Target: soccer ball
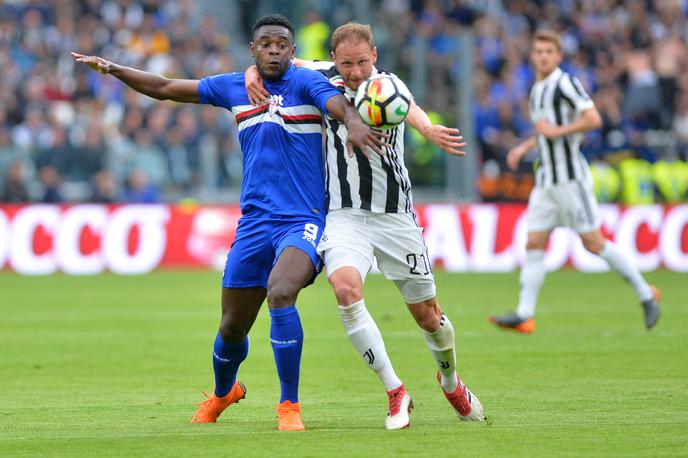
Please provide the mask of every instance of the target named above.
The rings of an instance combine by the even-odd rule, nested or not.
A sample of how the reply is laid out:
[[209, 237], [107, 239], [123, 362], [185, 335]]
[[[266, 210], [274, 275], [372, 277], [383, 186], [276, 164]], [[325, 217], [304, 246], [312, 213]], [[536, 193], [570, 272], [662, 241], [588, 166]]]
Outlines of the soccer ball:
[[381, 129], [390, 129], [403, 122], [409, 112], [412, 98], [410, 91], [400, 79], [392, 75], [382, 74], [373, 76], [359, 86], [354, 99], [355, 107], [363, 121], [369, 126]]

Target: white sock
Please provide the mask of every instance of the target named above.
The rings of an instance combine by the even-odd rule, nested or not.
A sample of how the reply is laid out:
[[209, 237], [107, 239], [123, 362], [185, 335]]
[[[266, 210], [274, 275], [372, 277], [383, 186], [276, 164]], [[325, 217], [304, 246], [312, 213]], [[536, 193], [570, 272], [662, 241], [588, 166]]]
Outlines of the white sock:
[[453, 327], [447, 316], [443, 314], [440, 320], [440, 328], [433, 333], [423, 330], [426, 343], [434, 357], [441, 375], [440, 383], [445, 392], [452, 393], [455, 391], [458, 385], [458, 376], [456, 371], [455, 340], [455, 335]]
[[350, 340], [367, 366], [377, 374], [388, 392], [401, 386], [402, 382], [396, 375], [386, 351], [382, 336], [374, 320], [367, 310], [363, 299], [347, 307], [339, 305], [339, 309], [344, 327]]
[[608, 240], [599, 254], [610, 266], [614, 270], [627, 281], [630, 282], [635, 289], [640, 301], [644, 301], [653, 298], [653, 293], [650, 286], [646, 282], [637, 268], [631, 261], [629, 257], [615, 244]]
[[527, 250], [523, 266], [520, 275], [520, 287], [519, 302], [516, 313], [520, 318], [525, 319], [532, 318], [535, 314], [536, 303], [539, 292], [545, 278], [544, 258], [545, 250]]

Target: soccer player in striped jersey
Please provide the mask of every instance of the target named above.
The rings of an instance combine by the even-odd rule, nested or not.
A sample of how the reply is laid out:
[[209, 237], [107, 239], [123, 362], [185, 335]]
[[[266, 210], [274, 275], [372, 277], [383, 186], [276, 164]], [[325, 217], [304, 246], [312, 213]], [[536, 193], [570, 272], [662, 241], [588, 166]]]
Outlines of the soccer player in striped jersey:
[[[378, 267], [387, 278], [394, 281], [421, 330], [438, 369], [437, 375], [442, 391], [461, 419], [484, 421], [483, 409], [477, 397], [468, 390], [456, 372], [455, 335], [452, 323], [437, 303], [435, 283], [422, 233], [415, 218], [408, 172], [404, 164], [404, 124], [390, 130], [389, 145], [382, 154], [369, 154], [365, 150], [349, 155], [345, 148], [346, 126], [330, 117], [326, 121], [326, 180], [328, 208], [325, 233], [318, 248], [324, 259], [328, 276], [338, 302], [343, 324], [350, 340], [367, 366], [378, 375], [388, 394], [389, 410], [385, 423], [386, 429], [401, 429], [409, 426], [409, 414], [413, 406], [411, 398], [392, 366], [379, 329], [367, 309], [363, 296], [363, 285], [376, 257]], [[315, 62], [297, 61], [297, 65], [320, 70], [351, 101], [360, 84], [379, 71], [375, 66], [377, 55], [370, 26], [350, 22], [336, 29], [332, 37], [332, 62]], [[413, 102], [407, 121], [428, 139], [453, 155], [463, 155], [464, 144], [458, 130], [432, 124], [424, 111]], [[255, 79], [249, 84], [249, 94], [257, 104], [270, 96], [253, 74]]]
[[269, 104], [256, 108], [250, 105], [244, 84], [244, 75], [237, 73], [215, 75], [199, 80], [168, 79], [161, 76], [118, 65], [98, 57], [73, 53], [75, 59], [103, 73], [110, 74], [139, 92], [157, 99], [210, 104], [231, 110], [237, 122], [244, 163], [241, 202], [242, 217], [239, 221], [234, 243], [228, 255], [222, 282], [222, 318], [213, 349], [213, 364], [215, 375], [215, 392], [201, 403], [192, 420], [200, 423], [215, 422], [224, 409], [245, 397], [246, 388], [236, 379], [239, 366], [245, 359], [249, 349], [248, 334], [266, 297], [271, 317], [270, 337], [281, 385], [281, 398], [277, 409], [279, 430], [303, 430], [298, 392], [303, 335], [300, 319], [294, 304], [300, 290], [312, 282], [320, 269], [320, 258], [316, 249], [323, 232], [326, 211], [322, 155], [321, 117], [326, 114], [346, 123], [349, 133], [346, 141], [360, 148], [369, 147], [380, 153], [385, 137], [365, 126], [347, 100], [318, 72], [295, 67], [291, 63], [295, 50], [292, 24], [281, 15], [267, 15], [254, 24], [251, 51], [260, 74], [273, 95]]
[[602, 257], [620, 275], [634, 287], [644, 312], [645, 325], [649, 329], [655, 325], [659, 317], [659, 291], [647, 283], [628, 257], [611, 240], [606, 240], [600, 229], [601, 220], [593, 190], [592, 178], [587, 163], [580, 150], [584, 132], [601, 127], [601, 118], [592, 101], [578, 80], [570, 74], [563, 72], [559, 66], [563, 58], [559, 36], [555, 31], [541, 30], [535, 33], [531, 51], [531, 61], [536, 71], [536, 82], [530, 92], [529, 109], [536, 134], [508, 152], [507, 163], [512, 169], [516, 169], [521, 159], [536, 146], [539, 151], [539, 163], [536, 175], [536, 184], [530, 195], [527, 214], [528, 235], [525, 260], [520, 274], [520, 295], [517, 310], [512, 314], [489, 317], [492, 322], [501, 327], [531, 334], [535, 327], [534, 317], [537, 298], [545, 277], [544, 258], [546, 245], [551, 231], [558, 226], [568, 226], [577, 232], [587, 250]]

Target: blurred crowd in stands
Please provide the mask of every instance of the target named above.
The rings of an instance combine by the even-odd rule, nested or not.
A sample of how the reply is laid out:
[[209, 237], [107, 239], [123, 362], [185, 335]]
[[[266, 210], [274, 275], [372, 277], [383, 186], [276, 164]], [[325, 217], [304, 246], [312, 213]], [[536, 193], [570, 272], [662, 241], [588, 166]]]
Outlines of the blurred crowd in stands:
[[[237, 51], [245, 52], [251, 24], [258, 13], [253, 1], [235, 1], [243, 31], [219, 26], [218, 15], [204, 13], [200, 2], [188, 0], [91, 0], [56, 2], [48, 0], [9, 0], [0, 5], [0, 202], [152, 202], [176, 200], [184, 196], [213, 201], [225, 190], [239, 189], [243, 165], [231, 114], [217, 108], [155, 101], [126, 88], [115, 79], [74, 63], [69, 51], [99, 55], [116, 62], [177, 78], [200, 78], [209, 74], [243, 70]], [[685, 201], [688, 184], [688, 2], [684, 0], [628, 1], [594, 0], [571, 1], [513, 0], [371, 0], [373, 25], [382, 65], [408, 79], [418, 63], [417, 40], [425, 41], [426, 89], [419, 101], [435, 121], [462, 127], [457, 115], [456, 86], [461, 79], [460, 58], [473, 58], [473, 120], [479, 151], [468, 152], [480, 156], [478, 188], [483, 201], [524, 201], [532, 185], [532, 160], [514, 174], [505, 167], [506, 151], [533, 132], [527, 117], [527, 95], [534, 76], [528, 61], [530, 37], [535, 28], [546, 27], [561, 31], [565, 57], [564, 68], [578, 77], [593, 97], [604, 120], [603, 128], [588, 135], [584, 150], [594, 168], [600, 200], [633, 203]], [[329, 55], [329, 35], [336, 25], [355, 18], [355, 1], [307, 1], [308, 13], [295, 18], [300, 57], [324, 59]], [[431, 186], [442, 182], [444, 154], [409, 130], [406, 161], [417, 184]], [[461, 55], [458, 37], [465, 30], [474, 32], [474, 56]]]

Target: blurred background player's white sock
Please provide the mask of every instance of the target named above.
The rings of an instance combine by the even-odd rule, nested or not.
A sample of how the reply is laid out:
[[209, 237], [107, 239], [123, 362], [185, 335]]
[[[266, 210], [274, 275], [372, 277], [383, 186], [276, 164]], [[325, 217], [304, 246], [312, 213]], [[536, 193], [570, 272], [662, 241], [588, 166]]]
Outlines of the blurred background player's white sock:
[[433, 355], [441, 375], [440, 383], [444, 391], [452, 394], [456, 389], [458, 385], [458, 376], [456, 371], [455, 340], [455, 335], [453, 326], [447, 316], [443, 314], [440, 320], [440, 328], [434, 332], [430, 332], [423, 330], [426, 343], [428, 347]]
[[653, 298], [653, 293], [651, 288], [642, 276], [640, 272], [627, 255], [614, 243], [608, 240], [599, 254], [610, 266], [614, 270], [626, 280], [634, 287], [641, 302]]
[[545, 279], [544, 256], [545, 250], [527, 250], [520, 275], [520, 287], [519, 302], [516, 313], [520, 318], [525, 319], [532, 318], [535, 313], [536, 304], [540, 289]]
[[349, 306], [338, 306], [344, 327], [350, 340], [368, 367], [375, 372], [383, 383], [388, 392], [394, 390], [403, 384], [397, 376], [388, 357], [381, 334], [374, 320], [367, 310], [363, 299]]

